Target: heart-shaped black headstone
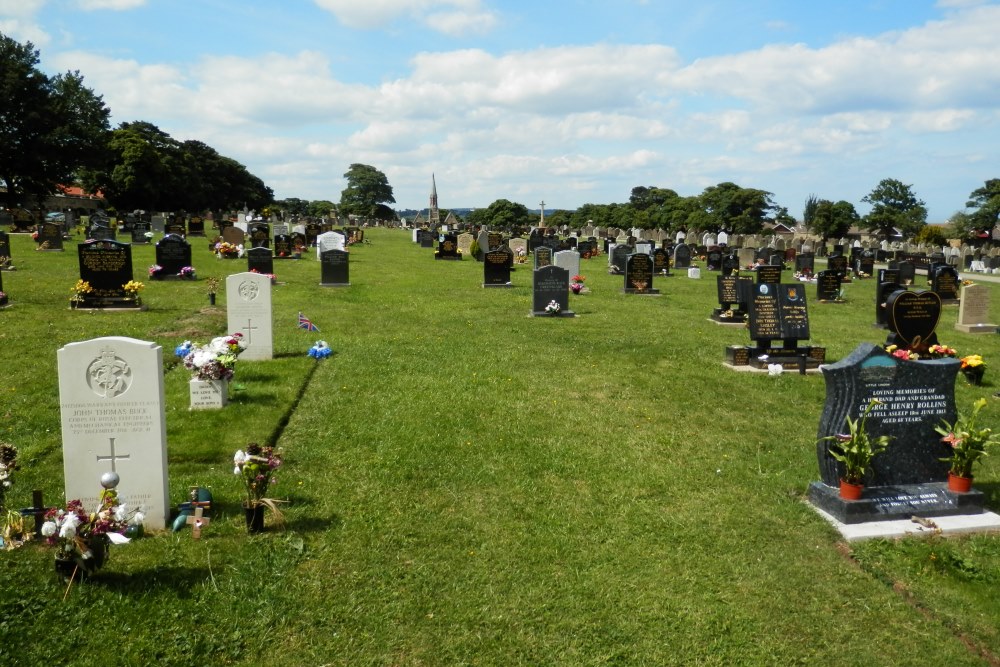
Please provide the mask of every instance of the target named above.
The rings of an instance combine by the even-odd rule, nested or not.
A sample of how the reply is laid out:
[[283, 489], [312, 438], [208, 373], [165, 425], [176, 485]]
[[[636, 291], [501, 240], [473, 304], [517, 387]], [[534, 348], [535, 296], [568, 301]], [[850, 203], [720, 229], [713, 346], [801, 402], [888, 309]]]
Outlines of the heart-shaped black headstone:
[[890, 331], [894, 332], [899, 343], [910, 349], [925, 346], [936, 339], [934, 333], [941, 314], [942, 304], [940, 296], [932, 291], [923, 291], [915, 292], [900, 290], [891, 294], [887, 299], [888, 325]]

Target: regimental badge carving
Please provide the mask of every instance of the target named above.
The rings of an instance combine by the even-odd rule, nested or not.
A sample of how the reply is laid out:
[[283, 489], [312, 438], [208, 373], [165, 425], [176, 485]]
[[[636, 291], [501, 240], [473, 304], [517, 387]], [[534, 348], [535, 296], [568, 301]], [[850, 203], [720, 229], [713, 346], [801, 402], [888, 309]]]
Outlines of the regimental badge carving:
[[249, 302], [255, 300], [259, 293], [259, 288], [255, 281], [244, 281], [239, 285], [238, 292], [241, 298], [245, 301]]
[[88, 367], [86, 373], [87, 384], [95, 394], [103, 398], [114, 398], [126, 392], [132, 384], [132, 370], [126, 361], [116, 356], [114, 350], [106, 347], [101, 353]]

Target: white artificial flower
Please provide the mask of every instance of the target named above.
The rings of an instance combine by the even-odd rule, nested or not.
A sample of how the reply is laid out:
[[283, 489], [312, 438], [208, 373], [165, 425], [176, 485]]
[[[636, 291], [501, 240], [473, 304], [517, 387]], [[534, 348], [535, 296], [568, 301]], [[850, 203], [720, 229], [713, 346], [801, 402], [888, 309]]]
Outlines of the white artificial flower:
[[59, 537], [66, 539], [73, 539], [76, 535], [76, 522], [68, 520], [62, 524], [59, 533]]
[[133, 516], [129, 523], [134, 524], [139, 524], [143, 523], [144, 519], [144, 513], [138, 510]]
[[124, 503], [118, 505], [114, 512], [114, 517], [116, 521], [120, 522], [125, 521], [128, 517], [127, 505]]
[[50, 537], [56, 534], [57, 528], [55, 522], [51, 521], [47, 521], [43, 523], [41, 530], [41, 534], [45, 537]]
[[234, 456], [234, 474], [241, 474], [241, 466], [247, 461], [249, 457], [241, 450], [237, 450]]
[[122, 544], [126, 544], [130, 542], [130, 539], [119, 533], [115, 532], [108, 532], [107, 536], [111, 543], [118, 545]]
[[768, 375], [773, 376], [781, 375], [783, 372], [783, 366], [780, 364], [768, 364]]
[[193, 366], [199, 369], [215, 360], [216, 354], [210, 350], [202, 349], [198, 349], [193, 353], [192, 362]]

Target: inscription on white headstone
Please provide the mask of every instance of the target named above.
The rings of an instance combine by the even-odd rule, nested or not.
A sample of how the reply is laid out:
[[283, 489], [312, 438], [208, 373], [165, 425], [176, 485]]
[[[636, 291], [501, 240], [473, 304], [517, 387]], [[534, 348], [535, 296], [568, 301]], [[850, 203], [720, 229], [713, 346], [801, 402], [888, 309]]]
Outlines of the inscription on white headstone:
[[121, 479], [118, 489], [120, 500], [133, 509], [143, 507], [146, 528], [164, 529], [169, 506], [162, 356], [162, 348], [154, 343], [123, 337], [107, 337], [69, 344], [57, 351], [62, 439], [66, 500], [80, 499], [88, 511], [94, 511], [99, 499], [101, 474], [115, 471]]

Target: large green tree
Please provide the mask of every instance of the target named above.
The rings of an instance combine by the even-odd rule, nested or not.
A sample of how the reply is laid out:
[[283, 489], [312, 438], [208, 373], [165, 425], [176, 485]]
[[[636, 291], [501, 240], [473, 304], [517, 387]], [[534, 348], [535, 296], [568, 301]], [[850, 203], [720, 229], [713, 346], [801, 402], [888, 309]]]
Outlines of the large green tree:
[[862, 225], [870, 231], [885, 239], [892, 237], [895, 229], [899, 230], [905, 238], [911, 238], [926, 224], [927, 211], [923, 202], [914, 195], [911, 185], [905, 184], [898, 180], [888, 178], [883, 180], [868, 194], [862, 198], [863, 202], [871, 204], [872, 209], [861, 221]]
[[486, 226], [493, 229], [504, 227], [528, 227], [534, 225], [538, 219], [531, 215], [525, 205], [504, 199], [498, 199], [491, 203], [487, 208], [471, 211], [468, 217], [469, 223]]
[[30, 42], [22, 44], [0, 33], [0, 178], [6, 186], [6, 204], [11, 207], [21, 205], [25, 196], [41, 199], [55, 192], [58, 186], [73, 184], [79, 171], [99, 163], [103, 157], [101, 152], [109, 126], [109, 113], [100, 96], [84, 86], [82, 77], [76, 71], [50, 77], [38, 70], [39, 55]]
[[365, 164], [353, 163], [344, 175], [347, 180], [347, 187], [341, 192], [340, 210], [343, 214], [373, 217], [379, 212], [378, 205], [383, 204], [395, 203], [392, 186], [388, 182], [386, 175], [374, 167]]
[[835, 203], [829, 200], [821, 199], [814, 199], [810, 208], [811, 221], [807, 226], [810, 231], [822, 237], [824, 241], [829, 238], [842, 238], [847, 234], [850, 228], [860, 222], [860, 217], [852, 203], [842, 200]]
[[739, 234], [750, 234], [759, 233], [768, 219], [768, 214], [776, 208], [771, 198], [772, 193], [761, 190], [741, 187], [731, 182], [725, 182], [706, 188], [699, 197], [710, 222], [705, 228], [716, 232], [723, 229]]
[[273, 192], [257, 177], [249, 173], [245, 167], [234, 159], [219, 154], [214, 148], [196, 140], [179, 142], [153, 124], [143, 121], [122, 124], [112, 132], [103, 168], [93, 171], [88, 177], [94, 187], [102, 188], [109, 202], [121, 210], [180, 210], [199, 211], [211, 208], [238, 208], [244, 206], [259, 209], [273, 201]]
[[969, 219], [977, 235], [989, 235], [1000, 220], [1000, 179], [991, 179], [986, 181], [984, 186], [977, 189], [970, 193], [966, 206], [973, 209], [969, 214]]

